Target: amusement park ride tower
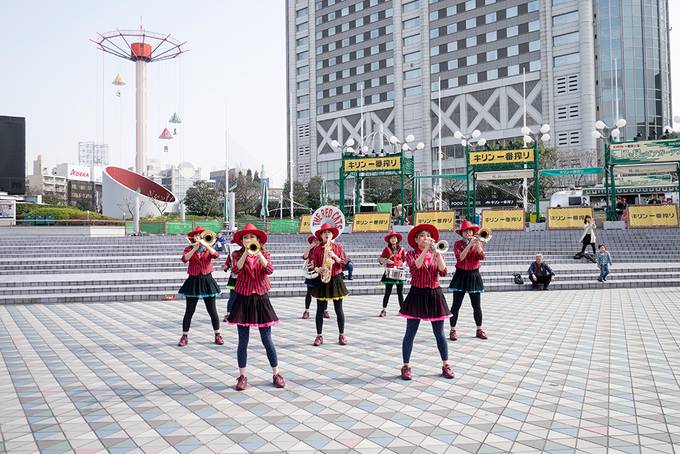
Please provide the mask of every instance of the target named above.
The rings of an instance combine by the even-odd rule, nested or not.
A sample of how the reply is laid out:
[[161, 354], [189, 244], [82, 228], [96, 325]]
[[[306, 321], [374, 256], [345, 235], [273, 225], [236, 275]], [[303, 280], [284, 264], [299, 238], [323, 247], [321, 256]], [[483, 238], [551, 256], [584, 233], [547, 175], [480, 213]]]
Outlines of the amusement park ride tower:
[[173, 59], [187, 51], [181, 48], [187, 43], [178, 41], [169, 34], [165, 35], [147, 31], [140, 26], [139, 30], [121, 30], [100, 34], [98, 39], [92, 41], [103, 51], [123, 59], [135, 62], [136, 68], [136, 141], [135, 172], [143, 176], [146, 172], [147, 128], [147, 63]]

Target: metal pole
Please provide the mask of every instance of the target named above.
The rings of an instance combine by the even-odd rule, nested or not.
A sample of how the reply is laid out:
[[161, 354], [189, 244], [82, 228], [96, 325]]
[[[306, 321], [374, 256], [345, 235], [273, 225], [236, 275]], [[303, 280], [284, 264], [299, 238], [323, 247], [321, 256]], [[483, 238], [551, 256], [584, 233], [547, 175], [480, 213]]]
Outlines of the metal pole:
[[341, 211], [343, 215], [347, 216], [345, 205], [345, 182], [344, 159], [344, 152], [341, 161], [341, 166], [339, 170], [339, 206]]
[[536, 217], [535, 221], [536, 223], [540, 222], [540, 192], [539, 169], [539, 153], [538, 144], [536, 141], [534, 144], [534, 167], [535, 189], [535, 205]]
[[402, 207], [401, 214], [401, 225], [405, 225], [405, 196], [404, 165], [405, 165], [404, 158], [404, 154], [403, 149], [400, 155], [400, 172], [401, 194], [401, 203]]
[[145, 162], [146, 158], [147, 138], [147, 65], [146, 61], [140, 59], [135, 62], [136, 68], [136, 144], [135, 171], [142, 176], [146, 174]]
[[473, 172], [473, 203], [472, 218], [473, 216], [472, 222], [476, 223], [476, 218], [477, 212], [476, 214], [477, 202], [476, 198], [477, 194], [477, 183], [476, 172]]
[[226, 108], [226, 102], [225, 104], [225, 188], [224, 195], [225, 199], [224, 204], [224, 222], [226, 227], [228, 231], [231, 231], [230, 219], [229, 204], [229, 169], [228, 164], [229, 160], [228, 147], [227, 119]]
[[294, 194], [293, 188], [294, 184], [293, 177], [294, 163], [292, 154], [292, 150], [291, 149], [290, 170], [290, 186], [289, 190], [290, 202], [290, 219], [293, 220], [294, 218], [294, 199], [293, 192]]
[[139, 189], [138, 189], [135, 194], [134, 207], [133, 213], [134, 229], [135, 234], [138, 235], [140, 234], [140, 204]]
[[470, 217], [471, 202], [470, 199], [470, 175], [469, 150], [469, 145], [466, 141], [465, 149], [466, 169], [466, 217], [469, 221]]
[[361, 208], [361, 200], [360, 191], [361, 183], [363, 180], [363, 176], [360, 177], [358, 173], [357, 173], [355, 177], [355, 195], [354, 200], [355, 208], [354, 206], [355, 214], [360, 212]]
[[438, 138], [439, 142], [438, 147], [438, 172], [440, 176], [437, 182], [437, 189], [439, 209], [441, 211], [443, 208], [442, 181], [441, 177], [442, 171], [442, 127], [441, 94], [441, 76], [438, 79]]
[[417, 211], [416, 202], [416, 189], [415, 166], [413, 162], [413, 169], [414, 169], [412, 177], [412, 183], [411, 187], [412, 193], [412, 206], [411, 211], [412, 221], [411, 223], [413, 224], [415, 220], [415, 216]]
[[[614, 166], [611, 161], [611, 154], [610, 143], [606, 143], [607, 150], [606, 157], [608, 162], [607, 163], [609, 170], [611, 188], [610, 191], [610, 212], [613, 211], [612, 208], [616, 207], [616, 190], [615, 175]], [[609, 220], [615, 220], [615, 215], [613, 216], [609, 213]]]

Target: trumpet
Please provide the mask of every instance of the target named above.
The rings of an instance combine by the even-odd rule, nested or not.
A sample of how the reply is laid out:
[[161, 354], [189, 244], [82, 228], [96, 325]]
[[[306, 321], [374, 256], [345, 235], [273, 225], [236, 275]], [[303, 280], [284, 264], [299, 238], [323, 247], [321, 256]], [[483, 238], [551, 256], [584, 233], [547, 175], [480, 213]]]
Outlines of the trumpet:
[[216, 242], [217, 238], [217, 236], [215, 232], [207, 230], [206, 230], [200, 233], [200, 241], [204, 243], [209, 246], [211, 246]]
[[449, 244], [445, 239], [444, 241], [443, 239], [438, 241], [435, 245], [435, 249], [441, 254], [442, 254], [446, 253], [449, 249]]
[[255, 255], [259, 253], [261, 249], [261, 245], [256, 241], [254, 241], [249, 244], [248, 243], [247, 250], [248, 254], [253, 255]]
[[486, 243], [490, 241], [492, 237], [492, 230], [487, 228], [481, 228], [475, 236], [475, 237], [478, 241]]

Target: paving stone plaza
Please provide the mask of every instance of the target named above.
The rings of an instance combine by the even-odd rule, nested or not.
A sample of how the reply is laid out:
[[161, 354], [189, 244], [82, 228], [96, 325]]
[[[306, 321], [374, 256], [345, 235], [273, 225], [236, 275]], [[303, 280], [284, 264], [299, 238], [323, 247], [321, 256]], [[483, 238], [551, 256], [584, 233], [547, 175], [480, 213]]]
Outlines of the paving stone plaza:
[[[315, 335], [314, 320], [299, 320], [303, 305], [301, 297], [280, 297], [272, 301], [283, 323], [273, 329], [286, 389], [274, 389], [265, 353], [256, 336], [251, 336], [248, 390], [236, 392], [236, 329], [224, 326], [225, 346], [213, 345], [208, 316], [199, 302], [186, 349], [176, 347], [184, 305], [182, 301], [121, 303], [0, 304], [0, 440], [0, 452], [185, 452], [399, 452], [552, 452], [666, 452], [680, 451], [680, 297], [680, 287], [654, 287], [488, 293], [482, 298], [488, 341], [476, 340], [470, 305], [465, 300], [459, 324], [460, 341], [448, 343], [456, 378], [448, 381], [440, 376], [440, 362], [430, 327], [421, 324], [411, 361], [414, 379], [406, 383], [399, 378], [404, 320], [395, 315], [398, 306], [394, 296], [386, 318], [378, 318], [380, 295], [350, 296], [346, 304], [348, 346], [338, 346], [333, 313], [325, 325], [326, 344], [318, 348], [310, 346]], [[220, 299], [220, 314], [226, 303]]]

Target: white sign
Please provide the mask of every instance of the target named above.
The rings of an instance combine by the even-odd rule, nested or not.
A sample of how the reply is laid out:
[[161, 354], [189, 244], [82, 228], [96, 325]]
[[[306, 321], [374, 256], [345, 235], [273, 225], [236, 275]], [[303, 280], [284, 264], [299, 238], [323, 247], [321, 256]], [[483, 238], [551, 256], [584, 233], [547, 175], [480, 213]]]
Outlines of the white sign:
[[56, 175], [64, 177], [69, 180], [84, 181], [90, 181], [92, 180], [90, 167], [77, 165], [67, 164], [59, 164], [56, 169]]
[[16, 219], [16, 202], [13, 198], [8, 200], [0, 200], [0, 221], [4, 221], [6, 226], [6, 221], [10, 221], [12, 225]]

